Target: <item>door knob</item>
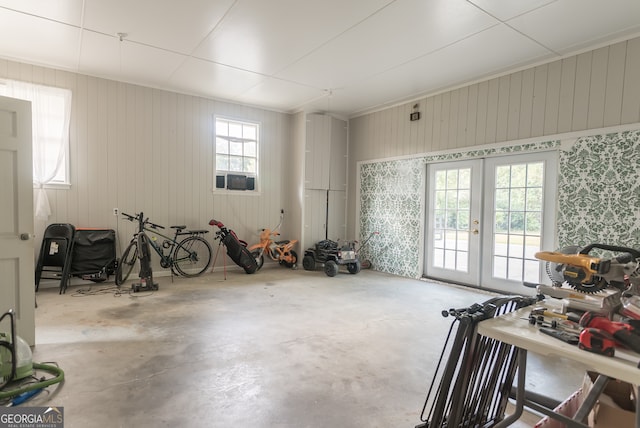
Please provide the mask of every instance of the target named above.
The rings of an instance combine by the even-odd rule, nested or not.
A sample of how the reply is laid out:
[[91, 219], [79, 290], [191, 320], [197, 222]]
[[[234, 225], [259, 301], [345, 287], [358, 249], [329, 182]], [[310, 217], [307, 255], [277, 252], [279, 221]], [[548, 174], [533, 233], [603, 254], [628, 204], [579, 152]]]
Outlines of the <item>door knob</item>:
[[479, 230], [477, 229], [473, 229], [471, 232], [475, 235], [478, 235], [479, 234]]
[[22, 233], [21, 235], [20, 233], [20, 239], [24, 241], [29, 240], [30, 238], [30, 234], [26, 233]]

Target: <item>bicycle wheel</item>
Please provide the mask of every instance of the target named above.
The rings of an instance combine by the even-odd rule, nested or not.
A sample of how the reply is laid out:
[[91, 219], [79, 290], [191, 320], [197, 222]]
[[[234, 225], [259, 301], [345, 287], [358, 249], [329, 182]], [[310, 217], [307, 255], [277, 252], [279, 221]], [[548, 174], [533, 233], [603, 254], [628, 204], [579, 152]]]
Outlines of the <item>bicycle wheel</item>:
[[261, 253], [261, 250], [258, 249], [253, 251], [252, 250], [251, 255], [255, 258], [257, 265], [257, 269], [255, 270], [260, 270], [264, 263], [264, 257]]
[[202, 274], [210, 265], [212, 258], [212, 250], [209, 242], [199, 236], [190, 236], [178, 243], [173, 254], [173, 266], [178, 274], [187, 277], [193, 277]]
[[130, 243], [125, 250], [118, 264], [115, 274], [115, 283], [119, 286], [123, 284], [127, 279], [132, 271], [135, 264], [138, 258], [137, 253], [137, 243], [135, 239], [130, 242]]

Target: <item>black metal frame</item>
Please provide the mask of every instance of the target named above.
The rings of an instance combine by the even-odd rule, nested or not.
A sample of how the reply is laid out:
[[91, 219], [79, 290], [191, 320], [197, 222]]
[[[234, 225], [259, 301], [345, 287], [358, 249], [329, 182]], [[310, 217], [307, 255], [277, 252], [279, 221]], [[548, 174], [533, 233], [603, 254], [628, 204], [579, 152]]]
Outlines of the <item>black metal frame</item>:
[[[454, 320], [450, 329], [421, 413], [421, 423], [416, 428], [492, 427], [504, 419], [510, 393], [517, 372], [524, 373], [517, 370], [524, 354], [519, 348], [478, 334], [477, 329], [478, 322], [494, 317], [531, 305], [538, 301], [537, 297], [503, 296], [490, 299], [481, 304], [475, 304], [466, 308], [443, 311], [443, 316], [453, 316]], [[441, 371], [441, 365], [447, 353], [449, 357]], [[450, 343], [454, 329], [455, 335]]]

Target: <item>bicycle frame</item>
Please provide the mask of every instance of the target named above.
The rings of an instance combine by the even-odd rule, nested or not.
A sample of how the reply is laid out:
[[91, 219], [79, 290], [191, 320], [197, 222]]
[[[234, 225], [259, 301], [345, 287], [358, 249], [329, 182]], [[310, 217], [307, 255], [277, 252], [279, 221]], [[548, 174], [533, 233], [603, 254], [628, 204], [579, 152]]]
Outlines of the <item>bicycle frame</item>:
[[[185, 226], [170, 226], [176, 231], [173, 237], [159, 231], [165, 227], [151, 222], [148, 218], [144, 218], [143, 213], [139, 213], [134, 216], [124, 213], [121, 214], [131, 221], [138, 220], [138, 230], [134, 235], [132, 242], [136, 240], [140, 244], [140, 236], [144, 237], [146, 242], [144, 246], [139, 245], [139, 248], [151, 247], [157, 253], [160, 258], [160, 266], [163, 268], [170, 268], [172, 274], [176, 274], [186, 276], [192, 276], [178, 266], [181, 262], [198, 260], [198, 253], [190, 251], [190, 245], [184, 245], [188, 242], [190, 244], [196, 242], [200, 242], [206, 244], [205, 258], [201, 260], [210, 260], [211, 252], [210, 246], [202, 236], [209, 231], [205, 230], [187, 230]], [[196, 274], [202, 273], [205, 268]], [[162, 239], [160, 244], [158, 238]], [[178, 255], [179, 252], [184, 254]], [[165, 249], [168, 250], [165, 254]]]
[[140, 283], [133, 286], [134, 291], [147, 290], [157, 290], [158, 288], [153, 279], [153, 275], [150, 261], [149, 244], [149, 237], [145, 234], [144, 227], [145, 221], [141, 212], [138, 216], [138, 232], [134, 234], [133, 241], [135, 239], [138, 250], [137, 256], [140, 264], [140, 271], [139, 273]]
[[293, 248], [299, 240], [292, 240], [276, 241], [271, 238], [281, 235], [278, 231], [283, 221], [284, 213], [281, 211], [280, 221], [274, 229], [262, 229], [260, 236], [260, 242], [247, 248], [258, 261], [259, 268], [262, 266], [263, 255], [265, 254], [272, 260], [289, 267], [293, 267], [297, 262], [298, 257]]
[[[160, 258], [160, 264], [162, 268], [171, 268], [175, 261], [173, 255], [178, 243], [177, 239], [179, 236], [194, 235], [198, 234], [189, 231], [183, 232], [179, 229], [177, 229], [173, 238], [170, 237], [158, 231], [153, 226], [149, 227], [145, 226], [144, 231], [152, 233], [149, 243]], [[157, 236], [164, 238], [162, 245], [158, 244]], [[168, 250], [167, 254], [164, 253], [164, 249]], [[154, 224], [157, 228], [159, 226]]]
[[260, 234], [260, 242], [249, 247], [250, 251], [260, 250], [260, 256], [265, 254], [274, 261], [283, 261], [289, 263], [295, 263], [297, 260], [290, 252], [298, 241], [296, 240], [292, 240], [277, 242], [272, 239], [272, 237], [280, 236], [279, 232], [268, 229], [263, 229]]

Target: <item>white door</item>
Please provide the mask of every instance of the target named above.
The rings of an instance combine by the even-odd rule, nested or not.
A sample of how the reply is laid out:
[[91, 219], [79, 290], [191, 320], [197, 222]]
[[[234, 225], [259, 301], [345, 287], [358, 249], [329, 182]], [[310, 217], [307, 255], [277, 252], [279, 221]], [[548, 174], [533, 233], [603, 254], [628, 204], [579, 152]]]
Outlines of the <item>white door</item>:
[[327, 238], [336, 241], [346, 241], [346, 192], [329, 190], [327, 193]]
[[557, 152], [544, 152], [544, 153], [499, 157], [487, 159], [485, 163], [485, 201], [484, 216], [486, 220], [482, 231], [483, 241], [482, 245], [483, 262], [482, 283], [483, 287], [501, 291], [528, 295], [535, 294], [535, 290], [522, 286], [523, 282], [539, 283], [547, 281], [543, 263], [534, 257], [535, 253], [542, 250], [555, 251], [555, 221], [557, 186]]
[[480, 249], [480, 232], [482, 185], [482, 160], [471, 160], [428, 165], [428, 206], [425, 260], [426, 276], [471, 285], [479, 285]]
[[[33, 235], [34, 231], [33, 216], [32, 135], [31, 106], [30, 102], [0, 96], [0, 182], [0, 198], [2, 202], [0, 212], [0, 310], [2, 314], [11, 309], [15, 311], [17, 323], [17, 334], [31, 345], [35, 345], [35, 272]], [[6, 331], [4, 320], [0, 330]]]
[[304, 230], [301, 244], [301, 248], [305, 249], [312, 246], [318, 241], [326, 239], [327, 235], [327, 190], [305, 189], [304, 194], [305, 198], [304, 203]]
[[428, 199], [425, 271], [426, 276], [508, 293], [533, 294], [536, 290], [522, 286], [523, 282], [544, 282], [543, 264], [534, 257], [535, 252], [545, 249], [554, 250], [555, 232], [555, 207], [557, 164], [557, 155], [554, 151], [523, 155], [504, 156], [480, 160], [451, 162], [428, 165]]

